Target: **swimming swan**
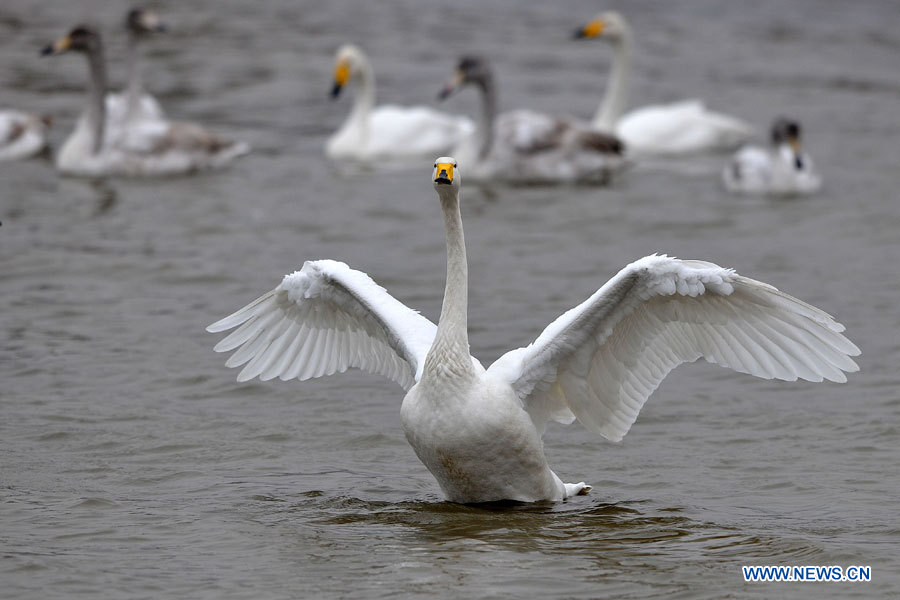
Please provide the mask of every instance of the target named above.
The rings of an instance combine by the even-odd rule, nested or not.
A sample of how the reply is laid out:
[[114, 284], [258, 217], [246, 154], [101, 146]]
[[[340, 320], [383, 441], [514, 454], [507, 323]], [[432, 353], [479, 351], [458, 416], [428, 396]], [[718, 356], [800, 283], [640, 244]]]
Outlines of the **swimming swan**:
[[139, 45], [147, 36], [167, 31], [166, 27], [155, 12], [134, 7], [126, 16], [125, 27], [127, 35], [128, 84], [124, 93], [107, 93], [106, 98], [107, 118], [111, 127], [127, 127], [135, 122], [146, 120], [158, 120], [166, 118], [160, 103], [151, 95], [144, 92], [141, 64], [142, 60]]
[[46, 147], [49, 118], [21, 111], [9, 109], [0, 110], [0, 161], [8, 161], [26, 158], [36, 155]]
[[393, 105], [375, 106], [376, 89], [374, 72], [368, 59], [361, 49], [353, 45], [346, 45], [339, 48], [335, 56], [333, 98], [337, 98], [343, 88], [352, 80], [357, 82], [358, 88], [351, 112], [341, 127], [326, 142], [326, 155], [332, 159], [349, 159], [359, 161], [369, 161], [377, 159], [417, 159], [451, 151], [462, 138], [473, 130], [474, 125], [468, 118], [441, 112], [425, 106], [408, 107]]
[[116, 135], [107, 122], [105, 97], [106, 89], [106, 75], [100, 34], [85, 26], [80, 26], [41, 51], [43, 55], [54, 55], [71, 51], [83, 53], [87, 58], [90, 71], [86, 110], [76, 124], [75, 130], [64, 143], [56, 159], [57, 169], [64, 173], [87, 176], [118, 175], [158, 175], [179, 174], [220, 167], [248, 151], [247, 145], [220, 137], [195, 124], [160, 120], [145, 120], [134, 124], [125, 136]]
[[611, 77], [605, 94], [591, 124], [599, 131], [613, 132], [624, 141], [630, 152], [647, 155], [674, 155], [735, 148], [746, 141], [752, 133], [752, 127], [740, 120], [724, 114], [707, 111], [701, 100], [688, 100], [667, 104], [645, 106], [623, 115], [626, 107], [631, 68], [632, 34], [629, 24], [620, 13], [610, 11], [601, 14], [576, 32], [576, 38], [591, 38], [600, 37], [611, 42], [615, 48]]
[[821, 187], [821, 178], [815, 168], [811, 157], [801, 149], [801, 129], [798, 122], [779, 117], [773, 124], [771, 130], [771, 149], [766, 149], [755, 146], [748, 146], [740, 149], [723, 169], [722, 180], [727, 190], [734, 193], [750, 194], [789, 195], [806, 195], [816, 193]]
[[467, 332], [467, 260], [459, 205], [460, 171], [454, 158], [442, 157], [435, 162], [433, 180], [443, 213], [447, 247], [447, 280], [438, 326], [394, 298], [363, 273], [333, 260], [306, 261], [301, 270], [286, 276], [278, 287], [206, 329], [215, 333], [239, 327], [215, 346], [217, 352], [237, 350], [225, 364], [230, 367], [244, 365], [237, 380], [282, 378], [306, 380], [355, 367], [387, 376], [407, 390], [400, 412], [406, 438], [435, 478], [448, 501], [460, 502], [561, 500], [590, 488], [584, 483], [564, 484], [547, 464], [541, 438], [548, 420], [570, 423], [577, 418], [590, 430], [616, 442], [626, 434], [649, 395], [675, 366], [700, 358], [763, 378], [846, 381], [845, 373], [859, 370], [852, 358], [860, 350], [840, 333], [844, 328], [824, 312], [774, 288], [708, 262], [651, 255], [628, 265], [584, 302], [555, 319], [529, 346], [506, 353], [486, 370], [470, 354]]
[[477, 88], [481, 97], [481, 112], [476, 129], [456, 146], [454, 154], [467, 173], [467, 178], [477, 181], [493, 182], [500, 181], [513, 184], [608, 183], [612, 175], [627, 166], [623, 145], [616, 137], [595, 131], [569, 118], [548, 115], [528, 110], [514, 110], [497, 115], [496, 90], [492, 71], [486, 59], [474, 55], [460, 58], [455, 74], [438, 95], [440, 99], [445, 99], [458, 90], [470, 84]]

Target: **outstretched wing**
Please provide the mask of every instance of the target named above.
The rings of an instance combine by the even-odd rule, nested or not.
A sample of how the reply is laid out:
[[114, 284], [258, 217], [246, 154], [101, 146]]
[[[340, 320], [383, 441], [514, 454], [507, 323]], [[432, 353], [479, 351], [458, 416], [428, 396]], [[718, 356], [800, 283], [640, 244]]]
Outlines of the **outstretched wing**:
[[216, 345], [214, 350], [222, 352], [238, 349], [225, 364], [230, 367], [245, 365], [237, 381], [245, 381], [257, 376], [264, 380], [273, 378], [302, 380], [346, 371], [350, 366], [383, 375], [408, 389], [419, 379], [425, 357], [435, 336], [436, 325], [394, 298], [364, 273], [351, 269], [345, 263], [329, 260], [305, 262], [301, 270], [286, 276], [278, 287], [231, 315], [209, 326], [207, 331], [218, 332], [241, 326]]
[[560, 316], [528, 347], [510, 351], [495, 362], [488, 370], [512, 385], [540, 431], [550, 419], [568, 423], [577, 418], [589, 429], [617, 442], [627, 433], [647, 398], [675, 366], [704, 357], [707, 361], [763, 378], [846, 381], [845, 373], [859, 370], [850, 356], [859, 355], [859, 349], [840, 333], [845, 328], [824, 312], [774, 288], [708, 262], [685, 260], [653, 255], [628, 265], [586, 301]]

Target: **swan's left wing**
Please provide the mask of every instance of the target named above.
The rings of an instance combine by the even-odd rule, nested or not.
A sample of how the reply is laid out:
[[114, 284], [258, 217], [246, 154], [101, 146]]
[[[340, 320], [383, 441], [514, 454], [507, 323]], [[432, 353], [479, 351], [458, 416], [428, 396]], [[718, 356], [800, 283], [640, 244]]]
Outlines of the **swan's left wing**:
[[550, 419], [568, 423], [577, 418], [589, 429], [617, 442], [627, 433], [647, 398], [675, 366], [703, 357], [710, 362], [764, 378], [846, 381], [845, 373], [859, 370], [850, 356], [859, 355], [859, 349], [840, 333], [844, 328], [828, 314], [774, 288], [708, 262], [683, 260], [653, 255], [627, 266], [582, 304], [563, 314], [546, 328], [533, 344], [502, 355], [487, 371], [511, 384], [540, 431]]
[[218, 332], [241, 326], [216, 345], [215, 350], [221, 352], [238, 349], [225, 364], [231, 368], [247, 363], [238, 376], [240, 382], [258, 376], [264, 381], [273, 378], [302, 380], [345, 371], [351, 366], [386, 376], [408, 390], [420, 377], [425, 357], [435, 336], [436, 325], [394, 298], [364, 273], [351, 269], [345, 263], [329, 260], [307, 261], [300, 271], [287, 275], [278, 287], [231, 315], [209, 326], [207, 331]]

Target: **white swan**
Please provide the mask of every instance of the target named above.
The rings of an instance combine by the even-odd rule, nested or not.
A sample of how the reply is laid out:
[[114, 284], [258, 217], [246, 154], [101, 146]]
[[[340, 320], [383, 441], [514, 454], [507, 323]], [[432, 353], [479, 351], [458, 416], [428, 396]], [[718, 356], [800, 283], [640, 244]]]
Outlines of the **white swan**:
[[226, 363], [230, 367], [245, 365], [237, 380], [282, 378], [306, 380], [355, 367], [387, 376], [407, 390], [400, 412], [405, 436], [449, 500], [459, 502], [560, 500], [588, 489], [586, 483], [565, 484], [548, 468], [541, 439], [547, 421], [581, 421], [587, 428], [617, 442], [627, 433], [648, 396], [675, 366], [699, 358], [764, 378], [846, 381], [844, 373], [859, 370], [850, 356], [859, 354], [858, 348], [840, 333], [844, 328], [826, 313], [772, 287], [707, 262], [648, 256], [626, 267], [589, 298], [557, 319], [530, 345], [505, 354], [486, 370], [470, 354], [467, 333], [467, 260], [458, 197], [460, 178], [455, 159], [443, 156], [435, 164], [433, 179], [444, 217], [447, 247], [447, 281], [438, 326], [389, 295], [365, 274], [333, 260], [306, 262], [300, 271], [286, 276], [278, 287], [207, 329], [215, 333], [239, 327], [215, 346], [216, 351], [237, 350]]
[[399, 160], [431, 157], [437, 154], [448, 152], [465, 136], [473, 130], [474, 124], [467, 118], [438, 111], [425, 106], [408, 107], [393, 105], [375, 106], [376, 89], [374, 72], [368, 59], [361, 49], [353, 45], [345, 45], [338, 49], [335, 57], [333, 97], [337, 97], [342, 89], [352, 80], [357, 81], [358, 86], [352, 110], [342, 126], [327, 141], [325, 151], [330, 159], [349, 159], [359, 161], [370, 161], [378, 159], [392, 159]]
[[633, 110], [625, 114], [631, 67], [632, 39], [631, 29], [625, 18], [617, 12], [604, 12], [575, 33], [578, 38], [601, 37], [613, 43], [615, 51], [611, 77], [605, 94], [591, 124], [600, 131], [613, 132], [624, 141], [630, 152], [647, 155], [673, 155], [695, 153], [704, 151], [733, 149], [746, 141], [752, 133], [752, 128], [744, 122], [731, 116], [708, 111], [701, 100], [687, 100], [670, 104], [652, 105]]
[[106, 80], [102, 41], [99, 34], [86, 26], [80, 26], [42, 51], [44, 55], [58, 54], [70, 51], [86, 54], [90, 70], [86, 110], [76, 123], [75, 129], [64, 143], [56, 159], [57, 168], [63, 173], [87, 176], [118, 175], [163, 175], [187, 173], [224, 166], [235, 158], [249, 151], [248, 145], [220, 137], [195, 124], [160, 120], [143, 120], [130, 125], [127, 135], [122, 136], [110, 131], [107, 121], [105, 96]]
[[165, 120], [165, 114], [159, 102], [151, 95], [144, 92], [141, 64], [142, 60], [139, 45], [146, 36], [166, 31], [166, 26], [161, 21], [156, 13], [138, 8], [129, 10], [125, 20], [125, 28], [127, 35], [128, 84], [125, 91], [121, 93], [106, 93], [106, 106], [108, 127], [126, 129], [133, 123], [146, 120]]
[[802, 150], [800, 140], [801, 132], [799, 123], [779, 117], [773, 124], [771, 131], [771, 149], [765, 149], [755, 146], [749, 146], [739, 149], [722, 171], [722, 180], [727, 190], [733, 193], [783, 195], [806, 195], [816, 193], [821, 187], [821, 178], [816, 170], [811, 157]]
[[5, 109], [0, 111], [0, 162], [22, 159], [36, 155], [46, 147], [47, 141], [48, 118], [17, 110]]
[[548, 115], [528, 110], [514, 110], [497, 115], [497, 102], [493, 74], [486, 59], [474, 56], [461, 57], [454, 76], [441, 91], [439, 98], [444, 99], [465, 85], [471, 84], [479, 89], [482, 107], [476, 130], [461, 141], [454, 150], [454, 154], [465, 170], [470, 180], [491, 182], [499, 181], [516, 184], [607, 183], [613, 175], [627, 166], [622, 143], [616, 137], [596, 131], [569, 118]]

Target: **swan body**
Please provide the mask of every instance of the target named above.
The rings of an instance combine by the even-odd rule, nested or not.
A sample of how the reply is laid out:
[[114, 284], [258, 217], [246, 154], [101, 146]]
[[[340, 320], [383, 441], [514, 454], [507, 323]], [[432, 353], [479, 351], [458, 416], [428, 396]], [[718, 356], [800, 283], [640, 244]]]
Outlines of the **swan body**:
[[815, 168], [812, 158], [800, 148], [800, 127], [798, 123], [784, 119], [777, 119], [772, 127], [772, 146], [768, 150], [757, 146], [747, 146], [737, 151], [722, 171], [722, 179], [727, 191], [734, 193], [753, 195], [807, 195], [817, 193], [821, 188], [822, 180]]
[[600, 131], [613, 132], [623, 140], [629, 150], [636, 155], [679, 155], [732, 149], [747, 141], [752, 134], [752, 128], [740, 119], [708, 110], [701, 100], [688, 100], [667, 104], [651, 105], [625, 112], [631, 69], [632, 35], [631, 29], [625, 18], [618, 12], [604, 12], [575, 33], [578, 38], [602, 37], [615, 45], [615, 53], [611, 76], [606, 93], [592, 121], [592, 126]]
[[129, 10], [125, 20], [125, 27], [127, 38], [128, 85], [125, 91], [120, 93], [107, 93], [105, 97], [108, 127], [117, 136], [126, 135], [130, 125], [147, 120], [156, 121], [165, 119], [165, 113], [159, 102], [151, 95], [144, 92], [141, 68], [141, 54], [139, 48], [141, 41], [149, 35], [166, 31], [166, 27], [155, 12], [139, 8]]
[[0, 110], [0, 162], [27, 158], [39, 153], [46, 147], [47, 139], [48, 120], [37, 115], [17, 110]]
[[709, 111], [701, 100], [685, 100], [676, 103], [646, 106], [630, 111], [622, 116], [615, 125], [615, 132], [635, 154], [676, 155], [689, 154], [712, 150], [726, 150], [734, 148], [745, 142], [752, 133], [751, 129], [741, 121], [727, 115]]
[[46, 55], [75, 51], [87, 55], [90, 72], [87, 107], [77, 122], [73, 132], [64, 143], [56, 158], [57, 169], [64, 173], [85, 176], [124, 175], [159, 175], [182, 174], [221, 167], [249, 151], [247, 144], [232, 141], [214, 134], [195, 124], [169, 121], [158, 119], [126, 119], [124, 123], [110, 122], [107, 116], [106, 76], [100, 35], [87, 27], [81, 26], [42, 51]]
[[215, 351], [235, 351], [225, 365], [244, 366], [237, 379], [306, 379], [357, 368], [387, 376], [407, 390], [400, 409], [403, 431], [416, 454], [434, 476], [447, 499], [456, 502], [561, 500], [591, 488], [584, 483], [566, 484], [549, 468], [540, 439], [549, 420], [569, 423], [577, 419], [587, 428], [613, 441], [622, 440], [648, 397], [673, 367], [699, 358], [763, 378], [846, 381], [845, 372], [859, 370], [852, 357], [860, 350], [840, 333], [844, 328], [826, 313], [774, 288], [711, 263], [651, 255], [628, 265], [585, 301], [557, 318], [528, 346], [507, 352], [486, 370], [470, 353], [467, 334], [467, 261], [459, 207], [459, 167], [454, 158], [442, 157], [436, 161], [433, 178], [443, 213], [447, 245], [447, 280], [438, 326], [394, 298], [363, 273], [330, 259], [308, 262], [259, 299], [207, 328], [211, 333], [237, 328], [215, 346]]
[[467, 173], [467, 178], [482, 182], [500, 181], [511, 184], [608, 183], [613, 175], [623, 170], [628, 164], [622, 143], [616, 137], [597, 132], [569, 118], [549, 115], [529, 110], [515, 110], [496, 114], [496, 94], [492, 72], [486, 59], [470, 56], [461, 58], [455, 75], [442, 91], [439, 97], [446, 98], [465, 85], [473, 85], [481, 92], [482, 110], [476, 129], [456, 146], [454, 154]]
[[332, 159], [349, 159], [359, 161], [370, 161], [380, 159], [413, 159], [432, 156], [449, 151], [475, 127], [467, 118], [438, 111], [425, 106], [406, 107], [395, 105], [375, 106], [375, 81], [374, 72], [368, 59], [361, 49], [352, 45], [345, 45], [338, 50], [335, 59], [335, 84], [332, 94], [335, 98], [350, 80], [355, 80], [359, 86], [351, 112], [341, 127], [326, 142], [326, 155]]
[[127, 127], [127, 123], [139, 122], [148, 120], [152, 121], [165, 120], [165, 112], [158, 100], [149, 94], [142, 94], [137, 101], [136, 108], [130, 108], [127, 93], [112, 92], [107, 94], [105, 98], [107, 115], [109, 126], [113, 128], [120, 127]]

